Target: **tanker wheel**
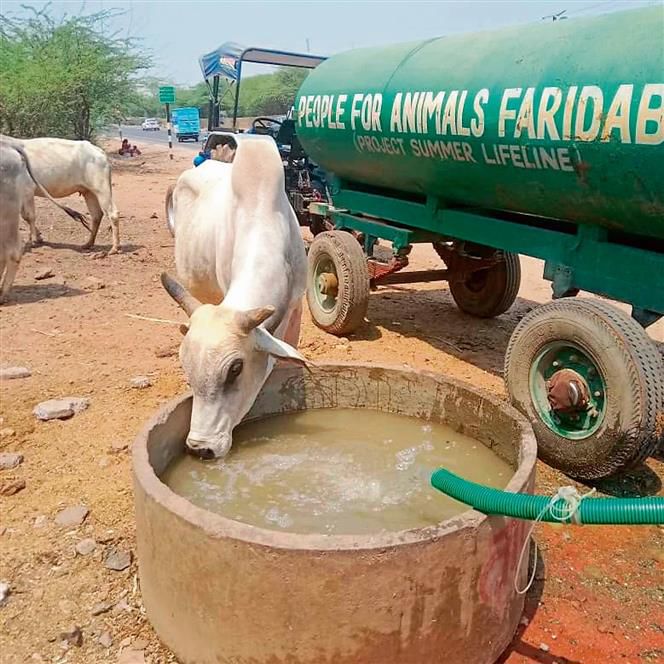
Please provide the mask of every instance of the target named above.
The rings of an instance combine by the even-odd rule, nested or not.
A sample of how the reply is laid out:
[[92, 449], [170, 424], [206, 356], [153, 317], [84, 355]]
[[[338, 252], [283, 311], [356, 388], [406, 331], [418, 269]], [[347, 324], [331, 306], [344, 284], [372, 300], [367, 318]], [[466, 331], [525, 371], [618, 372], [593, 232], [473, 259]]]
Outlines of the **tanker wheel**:
[[523, 318], [511, 336], [505, 359], [505, 381], [513, 404], [531, 420], [538, 442], [539, 456], [548, 464], [578, 479], [597, 480], [626, 470], [647, 458], [664, 438], [664, 363], [657, 348], [638, 323], [611, 305], [602, 301], [561, 299], [536, 308]]
[[342, 231], [327, 231], [316, 235], [309, 248], [308, 257], [307, 302], [315, 324], [320, 328], [332, 334], [341, 335], [352, 332], [362, 324], [367, 311], [369, 292], [369, 283], [366, 259], [361, 246], [352, 234]]
[[521, 268], [518, 254], [507, 252], [499, 252], [496, 263], [489, 267], [471, 273], [462, 280], [450, 279], [449, 284], [450, 291], [455, 302], [462, 312], [481, 318], [491, 318], [506, 312], [514, 302], [518, 294], [521, 278]]

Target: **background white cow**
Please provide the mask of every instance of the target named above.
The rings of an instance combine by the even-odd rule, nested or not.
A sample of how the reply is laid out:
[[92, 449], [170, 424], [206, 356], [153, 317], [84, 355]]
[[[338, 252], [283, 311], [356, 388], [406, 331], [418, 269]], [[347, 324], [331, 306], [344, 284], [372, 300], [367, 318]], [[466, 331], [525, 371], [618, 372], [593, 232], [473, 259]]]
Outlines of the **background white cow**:
[[43, 188], [33, 171], [29, 158], [19, 142], [0, 136], [0, 303], [4, 302], [9, 293], [17, 271], [23, 251], [23, 246], [19, 232], [19, 224], [20, 216], [27, 202], [33, 201], [35, 188], [73, 218], [80, 221], [84, 218], [81, 214], [65, 206], [58, 204]]
[[167, 193], [166, 207], [170, 226], [174, 229], [176, 268], [182, 284], [164, 273], [161, 281], [168, 292], [191, 317], [180, 351], [181, 362], [193, 392], [193, 408], [187, 446], [203, 457], [224, 456], [231, 447], [233, 429], [249, 410], [278, 357], [304, 363], [304, 359], [295, 349], [298, 340], [306, 272], [306, 256], [297, 220], [285, 194], [283, 167], [275, 142], [268, 137], [247, 137], [239, 140], [233, 164], [210, 160], [182, 174], [174, 188]]
[[[13, 139], [19, 140], [29, 158], [36, 177], [52, 197], [59, 198], [78, 193], [84, 197], [90, 216], [89, 237], [81, 248], [89, 248], [94, 245], [99, 227], [103, 217], [107, 218], [112, 230], [112, 247], [109, 253], [117, 253], [119, 249], [119, 215], [112, 199], [111, 176], [111, 168], [105, 152], [87, 141], [76, 141], [54, 138], [36, 138], [32, 139]], [[36, 214], [33, 197], [24, 206], [22, 216], [29, 225], [31, 241], [36, 244], [42, 241], [41, 235], [36, 225]], [[41, 189], [33, 187], [34, 195], [42, 196]]]

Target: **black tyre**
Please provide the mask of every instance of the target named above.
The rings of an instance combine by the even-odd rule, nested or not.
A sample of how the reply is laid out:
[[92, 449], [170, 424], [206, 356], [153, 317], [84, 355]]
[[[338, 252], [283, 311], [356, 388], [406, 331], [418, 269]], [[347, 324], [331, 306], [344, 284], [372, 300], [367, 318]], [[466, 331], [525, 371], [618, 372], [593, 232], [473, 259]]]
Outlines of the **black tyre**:
[[[636, 321], [606, 302], [586, 299], [577, 300], [561, 299], [536, 308], [523, 319], [512, 334], [505, 358], [505, 381], [513, 404], [532, 421], [538, 442], [539, 456], [548, 464], [580, 479], [595, 480], [619, 473], [641, 462], [653, 453], [664, 437], [664, 363], [658, 349]], [[553, 386], [557, 379], [568, 389], [570, 376], [574, 384], [570, 393], [582, 394], [581, 402], [568, 408], [555, 401]], [[553, 410], [550, 398], [558, 406]]]
[[343, 231], [327, 231], [316, 235], [309, 248], [308, 261], [307, 302], [315, 324], [320, 328], [332, 334], [341, 335], [354, 331], [362, 324], [367, 311], [369, 292], [369, 283], [366, 259], [361, 247], [353, 235]]
[[[514, 302], [518, 294], [521, 278], [521, 268], [518, 254], [507, 252], [498, 252], [498, 262], [486, 269], [477, 271], [472, 273], [462, 280], [449, 279], [449, 286], [452, 296], [459, 309], [465, 313], [482, 318], [490, 318], [500, 315], [508, 310]], [[439, 253], [443, 259], [445, 254]]]
[[464, 312], [477, 317], [486, 318], [492, 318], [506, 312], [513, 304], [518, 294], [521, 278], [520, 260], [518, 254], [503, 252], [498, 262], [489, 268], [472, 273], [463, 281], [452, 280], [449, 285], [452, 296], [459, 308]]

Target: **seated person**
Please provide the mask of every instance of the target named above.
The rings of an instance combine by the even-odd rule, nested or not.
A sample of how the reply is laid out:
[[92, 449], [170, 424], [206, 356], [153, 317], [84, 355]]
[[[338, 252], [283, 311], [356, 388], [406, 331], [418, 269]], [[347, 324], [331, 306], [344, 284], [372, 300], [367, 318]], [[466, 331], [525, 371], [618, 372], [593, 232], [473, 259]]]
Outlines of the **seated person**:
[[215, 160], [226, 163], [231, 163], [234, 159], [236, 148], [237, 147], [233, 148], [229, 143], [222, 143], [224, 144], [219, 144], [213, 148], [210, 152], [209, 158]]
[[126, 138], [122, 140], [121, 148], [117, 152], [122, 156], [127, 156], [131, 154], [131, 147], [128, 141]]

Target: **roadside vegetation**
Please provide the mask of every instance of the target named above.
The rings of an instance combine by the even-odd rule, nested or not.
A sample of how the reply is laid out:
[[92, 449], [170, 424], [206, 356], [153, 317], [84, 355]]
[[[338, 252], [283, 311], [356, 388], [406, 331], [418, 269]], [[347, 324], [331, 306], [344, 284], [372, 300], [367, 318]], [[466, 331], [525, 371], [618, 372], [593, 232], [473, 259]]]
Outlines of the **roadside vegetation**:
[[[241, 85], [240, 101], [238, 111], [240, 117], [268, 116], [286, 113], [293, 102], [297, 91], [306, 76], [306, 70], [282, 67], [271, 73], [243, 78]], [[163, 85], [170, 85], [174, 83], [157, 79], [145, 80], [142, 93], [130, 107], [128, 116], [135, 118], [164, 116], [164, 107], [158, 102], [158, 86]], [[176, 106], [181, 107], [189, 106], [198, 108], [203, 118], [208, 116], [208, 86], [203, 82], [190, 87], [176, 86]], [[231, 114], [234, 101], [234, 92], [228, 81], [222, 81], [220, 96], [222, 111], [226, 114]]]
[[[0, 15], [0, 132], [18, 137], [51, 136], [76, 139], [92, 139], [101, 128], [110, 124], [149, 117], [164, 117], [164, 109], [158, 100], [158, 86], [174, 83], [145, 75], [152, 64], [151, 57], [136, 40], [109, 33], [103, 28], [123, 12], [113, 9], [85, 15], [68, 15], [56, 19], [47, 4], [41, 10], [26, 6], [23, 15]], [[274, 115], [286, 113], [305, 74], [302, 70], [281, 68], [274, 72], [242, 79], [239, 112], [240, 116]], [[208, 87], [203, 82], [190, 87], [176, 86], [176, 106], [197, 106], [205, 119], [208, 112]], [[222, 111], [226, 114], [232, 111], [233, 96], [230, 83], [222, 81]]]
[[118, 13], [113, 10], [80, 16], [68, 16], [55, 20], [48, 6], [40, 10], [30, 8], [23, 18], [0, 15], [0, 132], [20, 137], [53, 136], [89, 140], [102, 125], [123, 118], [139, 97], [140, 76], [151, 64], [150, 58], [134, 40], [104, 34], [102, 25]]

